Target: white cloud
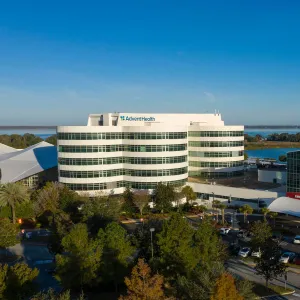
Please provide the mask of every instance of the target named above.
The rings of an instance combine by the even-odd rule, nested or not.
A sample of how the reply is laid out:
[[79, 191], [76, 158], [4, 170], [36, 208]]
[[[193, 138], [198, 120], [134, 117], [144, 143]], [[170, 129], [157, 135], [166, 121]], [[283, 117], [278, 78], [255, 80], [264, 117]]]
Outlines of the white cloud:
[[204, 92], [205, 97], [206, 95], [207, 100], [209, 100], [211, 102], [215, 102], [216, 101], [216, 97], [210, 92]]

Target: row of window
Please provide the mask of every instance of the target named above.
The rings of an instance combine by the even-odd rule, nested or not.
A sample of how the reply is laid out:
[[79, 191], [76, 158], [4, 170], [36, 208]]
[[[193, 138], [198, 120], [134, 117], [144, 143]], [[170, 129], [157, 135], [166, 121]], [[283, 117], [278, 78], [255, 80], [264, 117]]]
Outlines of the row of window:
[[106, 170], [94, 171], [70, 171], [60, 170], [60, 177], [71, 178], [90, 178], [109, 177], [125, 175], [131, 176], [144, 177], [149, 177], [168, 176], [179, 175], [187, 173], [187, 168], [176, 168], [175, 169], [171, 169], [149, 170], [143, 170], [121, 169]]
[[188, 134], [189, 137], [240, 137], [244, 136], [244, 131], [189, 131]]
[[193, 161], [189, 161], [189, 166], [194, 167], [198, 167], [215, 168], [220, 168], [235, 167], [239, 167], [244, 165], [243, 161], [224, 162], [207, 162]]
[[213, 179], [222, 178], [226, 178], [243, 175], [245, 173], [242, 171], [224, 172], [208, 172], [194, 171], [190, 171], [189, 174], [189, 176], [194, 176], [204, 178]]
[[173, 144], [169, 145], [76, 145], [68, 146], [70, 145], [59, 146], [59, 152], [78, 153], [101, 152], [116, 152], [120, 151], [135, 152], [164, 152], [179, 151], [183, 151], [187, 149], [187, 144]]
[[[159, 182], [136, 182], [120, 181], [116, 181], [118, 182], [109, 183], [105, 183], [73, 184], [67, 183], [66, 185], [69, 189], [77, 191], [96, 191], [115, 188], [126, 187], [137, 189], [155, 189], [157, 186]], [[169, 184], [173, 186], [182, 186], [186, 184], [187, 178], [183, 180], [171, 181], [162, 182], [165, 184]]]
[[173, 139], [184, 139], [188, 136], [186, 132], [137, 132], [133, 133], [117, 132], [112, 132], [90, 133], [75, 133], [59, 132], [57, 135], [59, 140], [112, 140], [119, 139], [140, 140]]
[[244, 151], [231, 151], [213, 152], [207, 152], [193, 151], [189, 151], [188, 155], [191, 157], [208, 157], [212, 158], [221, 157], [239, 157], [244, 155]]
[[188, 146], [193, 147], [239, 147], [244, 146], [244, 141], [206, 141], [189, 141]]
[[152, 158], [148, 157], [120, 157], [98, 158], [59, 158], [58, 160], [59, 164], [64, 165], [99, 165], [118, 164], [122, 163], [133, 164], [169, 164], [187, 162], [187, 156], [176, 156], [174, 157], [156, 157]]

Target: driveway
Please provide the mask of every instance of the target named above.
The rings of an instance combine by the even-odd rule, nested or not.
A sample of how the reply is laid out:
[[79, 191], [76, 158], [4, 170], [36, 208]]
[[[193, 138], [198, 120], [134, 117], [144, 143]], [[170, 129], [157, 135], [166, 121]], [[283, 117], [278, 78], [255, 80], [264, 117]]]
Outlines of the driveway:
[[14, 254], [19, 255], [23, 257], [23, 261], [28, 264], [32, 268], [36, 267], [39, 271], [38, 277], [36, 281], [39, 286], [41, 291], [46, 290], [52, 288], [57, 291], [62, 290], [58, 282], [52, 275], [48, 273], [48, 270], [54, 267], [54, 263], [53, 261], [54, 257], [49, 252], [47, 246], [43, 245], [40, 245], [32, 243], [30, 244], [26, 243], [22, 243], [8, 248], [8, 251]]

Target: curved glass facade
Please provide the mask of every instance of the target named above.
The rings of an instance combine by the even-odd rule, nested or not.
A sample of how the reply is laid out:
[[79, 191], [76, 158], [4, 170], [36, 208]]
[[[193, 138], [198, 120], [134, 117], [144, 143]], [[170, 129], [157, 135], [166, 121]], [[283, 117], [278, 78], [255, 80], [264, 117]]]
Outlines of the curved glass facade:
[[189, 166], [196, 167], [214, 168], [222, 168], [235, 167], [239, 167], [244, 165], [244, 162], [242, 161], [224, 162], [209, 162], [193, 161], [189, 161]]
[[[77, 191], [93, 191], [104, 190], [114, 188], [126, 187], [138, 189], [155, 189], [159, 182], [138, 182], [120, 181], [116, 181], [118, 182], [102, 183], [91, 183], [87, 184], [83, 183], [78, 184], [70, 183], [65, 183], [65, 184], [69, 189]], [[169, 184], [173, 186], [181, 186], [185, 185], [187, 178], [183, 180], [169, 181], [165, 181], [161, 183], [168, 184]]]
[[229, 178], [235, 176], [239, 176], [244, 174], [244, 171], [242, 170], [238, 171], [226, 172], [209, 172], [193, 171], [189, 171], [189, 176], [194, 176], [211, 179], [224, 178]]
[[216, 158], [221, 157], [239, 157], [244, 155], [244, 151], [229, 151], [213, 152], [209, 152], [193, 151], [189, 151], [189, 156], [192, 157], [212, 157]]
[[168, 139], [184, 139], [188, 136], [186, 132], [134, 132], [130, 133], [122, 132], [112, 132], [90, 133], [78, 133], [58, 132], [57, 136], [59, 140], [115, 140], [119, 139], [138, 140], [145, 140]]
[[60, 170], [60, 177], [69, 178], [90, 178], [109, 177], [125, 175], [131, 176], [144, 177], [153, 177], [168, 176], [179, 175], [184, 174], [188, 172], [187, 168], [175, 168], [173, 169], [148, 170], [143, 170], [121, 169], [106, 170], [94, 171], [70, 171]]
[[189, 137], [243, 137], [244, 135], [244, 131], [189, 131], [188, 134]]
[[239, 147], [244, 146], [244, 141], [206, 141], [189, 141], [188, 144], [189, 147]]
[[125, 163], [128, 164], [169, 164], [187, 162], [187, 156], [162, 157], [125, 157], [121, 156], [119, 157], [97, 158], [59, 158], [58, 161], [60, 165], [105, 165]]
[[135, 152], [164, 152], [179, 151], [183, 151], [187, 149], [187, 144], [181, 144], [159, 145], [124, 145], [119, 145], [61, 145], [57, 148], [59, 152], [72, 153], [82, 153], [105, 152], [116, 152], [120, 151]]

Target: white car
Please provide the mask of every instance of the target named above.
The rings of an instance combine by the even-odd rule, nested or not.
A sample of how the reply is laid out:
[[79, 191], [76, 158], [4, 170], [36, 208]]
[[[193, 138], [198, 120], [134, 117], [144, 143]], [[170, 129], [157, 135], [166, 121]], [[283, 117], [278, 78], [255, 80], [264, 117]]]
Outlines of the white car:
[[283, 253], [280, 259], [280, 262], [284, 263], [288, 263], [292, 261], [293, 261], [293, 260], [295, 257], [295, 253], [291, 252], [287, 252]]
[[295, 237], [293, 241], [294, 244], [300, 244], [300, 235], [299, 235], [295, 236]]
[[238, 254], [240, 256], [245, 257], [249, 256], [249, 255], [251, 251], [252, 250], [248, 247], [245, 247], [241, 249]]
[[260, 258], [261, 256], [261, 252], [259, 248], [258, 250], [256, 250], [252, 251], [251, 256], [254, 257]]
[[221, 228], [220, 230], [220, 234], [223, 235], [227, 235], [229, 233], [230, 229], [231, 228]]

